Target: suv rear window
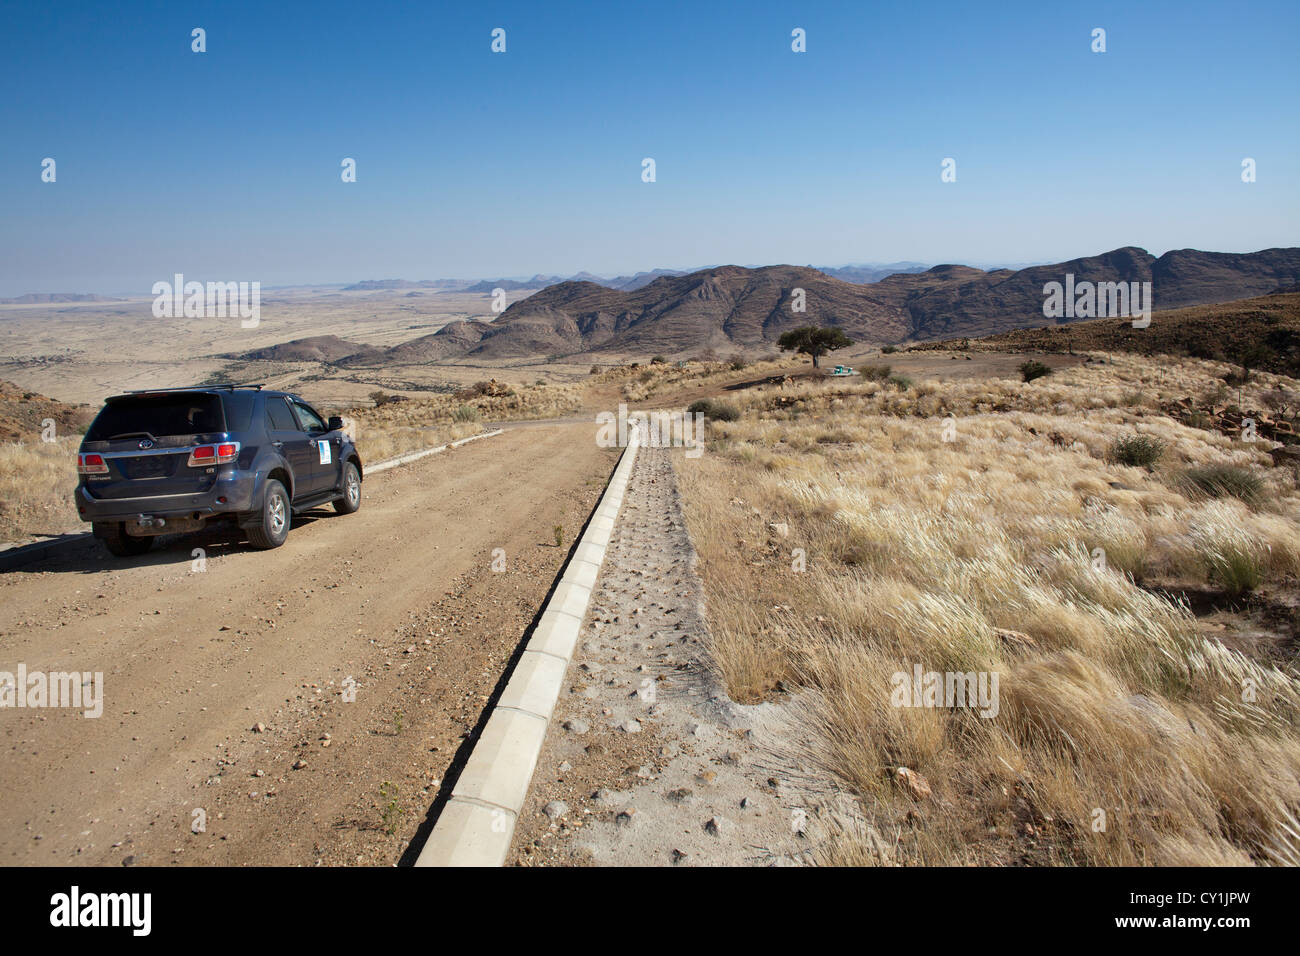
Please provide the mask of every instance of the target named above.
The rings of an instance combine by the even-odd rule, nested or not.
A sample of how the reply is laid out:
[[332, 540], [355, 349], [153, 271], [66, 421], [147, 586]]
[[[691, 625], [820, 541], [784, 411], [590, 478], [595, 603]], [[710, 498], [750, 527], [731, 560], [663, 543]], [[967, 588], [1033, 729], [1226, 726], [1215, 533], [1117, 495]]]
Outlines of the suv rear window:
[[217, 395], [208, 393], [176, 393], [117, 397], [109, 399], [84, 436], [89, 441], [106, 441], [118, 436], [132, 436], [143, 433], [158, 437], [191, 435], [227, 431], [221, 401]]

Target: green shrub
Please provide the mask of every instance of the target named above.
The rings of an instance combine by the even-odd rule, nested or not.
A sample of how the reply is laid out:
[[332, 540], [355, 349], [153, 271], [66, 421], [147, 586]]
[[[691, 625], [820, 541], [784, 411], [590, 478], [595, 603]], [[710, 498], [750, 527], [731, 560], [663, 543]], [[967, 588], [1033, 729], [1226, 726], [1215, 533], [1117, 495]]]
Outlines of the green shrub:
[[898, 348], [893, 345], [886, 345], [881, 348], [882, 354], [893, 354], [897, 352]]
[[881, 365], [869, 365], [862, 368], [859, 372], [860, 376], [867, 381], [885, 381], [891, 376], [891, 366], [884, 364]]
[[730, 422], [739, 419], [739, 411], [732, 405], [710, 399], [700, 399], [688, 406], [688, 412], [693, 415], [703, 413], [707, 419]]
[[1119, 438], [1110, 447], [1108, 457], [1111, 462], [1129, 466], [1150, 468], [1163, 454], [1166, 447], [1164, 442], [1153, 436], [1136, 434]]
[[914, 383], [912, 379], [904, 375], [898, 374], [892, 374], [887, 377], [886, 382], [900, 391], [905, 391], [913, 386]]
[[1216, 581], [1227, 595], [1234, 597], [1253, 590], [1264, 581], [1264, 571], [1262, 563], [1257, 555], [1244, 548], [1228, 545], [1224, 545], [1205, 554], [1208, 571], [1212, 579]]
[[1195, 492], [1214, 498], [1232, 497], [1249, 504], [1256, 504], [1262, 499], [1264, 492], [1264, 483], [1257, 475], [1248, 469], [1229, 465], [1210, 465], [1190, 469], [1183, 474], [1184, 485]]
[[476, 406], [466, 405], [461, 405], [454, 410], [452, 414], [453, 421], [460, 423], [480, 421], [481, 416], [481, 412]]
[[1038, 378], [1052, 374], [1052, 369], [1045, 364], [1036, 360], [1027, 360], [1018, 367], [1024, 382], [1028, 383]]
[[651, 364], [665, 364], [667, 360], [663, 355], [655, 355], [651, 360]]

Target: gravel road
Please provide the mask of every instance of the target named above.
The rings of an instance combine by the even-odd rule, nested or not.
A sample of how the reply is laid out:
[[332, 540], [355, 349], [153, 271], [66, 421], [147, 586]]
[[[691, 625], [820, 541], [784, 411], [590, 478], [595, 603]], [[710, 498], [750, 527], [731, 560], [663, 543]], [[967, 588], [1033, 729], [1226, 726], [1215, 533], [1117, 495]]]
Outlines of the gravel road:
[[[325, 508], [298, 519], [285, 547], [255, 552], [230, 532], [174, 539], [140, 559], [111, 559], [94, 544], [0, 575], [0, 670], [103, 672], [104, 708], [97, 720], [68, 709], [0, 709], [0, 862], [7, 864], [394, 864], [408, 848], [524, 632], [540, 605], [616, 462], [618, 449], [600, 449], [591, 422], [517, 429], [366, 479], [361, 511], [345, 518]], [[206, 567], [195, 570], [194, 547], [206, 549]]]

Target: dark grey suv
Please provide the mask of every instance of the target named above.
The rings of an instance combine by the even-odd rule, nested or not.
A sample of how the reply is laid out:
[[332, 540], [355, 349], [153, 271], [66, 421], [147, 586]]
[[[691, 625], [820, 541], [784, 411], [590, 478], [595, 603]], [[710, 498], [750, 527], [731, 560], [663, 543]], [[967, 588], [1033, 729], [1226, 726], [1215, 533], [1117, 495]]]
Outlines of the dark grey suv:
[[331, 502], [338, 513], [349, 514], [359, 509], [363, 464], [352, 442], [343, 434], [341, 418], [324, 419], [298, 396], [253, 385], [216, 385], [140, 391], [110, 397], [87, 431], [79, 451], [77, 467], [80, 478], [75, 494], [77, 510], [112, 554], [126, 556], [146, 553], [156, 535], [198, 530], [214, 519], [235, 520], [256, 548], [277, 548], [287, 537], [293, 514]]

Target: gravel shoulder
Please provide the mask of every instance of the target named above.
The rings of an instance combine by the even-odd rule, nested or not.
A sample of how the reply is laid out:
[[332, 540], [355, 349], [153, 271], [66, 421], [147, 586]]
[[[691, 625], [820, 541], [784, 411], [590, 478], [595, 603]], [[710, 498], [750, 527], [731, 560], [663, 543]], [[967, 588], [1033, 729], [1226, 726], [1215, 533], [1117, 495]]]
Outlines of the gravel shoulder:
[[683, 521], [672, 460], [681, 450], [642, 448], [584, 626], [583, 637], [556, 710], [507, 863], [518, 865], [792, 865], [812, 863], [828, 797], [800, 766], [790, 740], [795, 727], [781, 704], [739, 705], [730, 700], [713, 673], [707, 650], [707, 622], [693, 549]]

